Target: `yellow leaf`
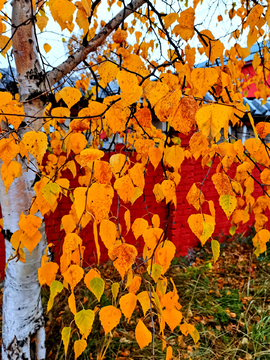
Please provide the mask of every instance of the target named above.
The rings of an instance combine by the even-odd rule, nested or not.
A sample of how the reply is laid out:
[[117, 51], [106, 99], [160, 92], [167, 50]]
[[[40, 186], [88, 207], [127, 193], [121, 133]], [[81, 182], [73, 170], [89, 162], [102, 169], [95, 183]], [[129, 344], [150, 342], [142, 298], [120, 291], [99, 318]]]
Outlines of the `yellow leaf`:
[[212, 105], [208, 105], [203, 107], [198, 110], [195, 116], [200, 132], [211, 141], [213, 139], [219, 134], [221, 129], [225, 127], [228, 123], [232, 114], [232, 108], [228, 106], [224, 106], [217, 104]]
[[[252, 240], [255, 247], [257, 247], [256, 254], [257, 256], [261, 253], [265, 252], [267, 249], [266, 245], [270, 238], [270, 233], [267, 229], [263, 229], [259, 231]], [[257, 251], [258, 249], [258, 253]]]
[[131, 179], [129, 175], [125, 175], [120, 178], [116, 179], [115, 184], [114, 182], [114, 187], [117, 192], [119, 196], [125, 203], [129, 202], [132, 198], [134, 194], [135, 190], [135, 188], [132, 183]]
[[150, 308], [150, 293], [146, 291], [142, 291], [144, 292], [140, 292], [137, 296], [137, 299], [140, 303], [142, 307], [144, 315], [145, 316], [147, 312]]
[[135, 187], [135, 190], [133, 195], [131, 199], [130, 200], [131, 204], [133, 205], [136, 200], [142, 195], [143, 195], [143, 190], [142, 192], [141, 188], [137, 187]]
[[[210, 90], [212, 86], [216, 84], [217, 80], [218, 80], [219, 74], [217, 70], [213, 68], [196, 68], [192, 70], [191, 76], [191, 80], [193, 87], [192, 95], [202, 97], [204, 97], [206, 93]], [[198, 111], [196, 112], [195, 119], [199, 118]], [[221, 110], [220, 106], [216, 105]], [[222, 106], [222, 109], [226, 107]]]
[[163, 20], [164, 22], [165, 27], [167, 30], [169, 26], [175, 22], [178, 18], [178, 14], [175, 12], [173, 12], [165, 16]]
[[64, 279], [68, 282], [72, 290], [73, 291], [76, 285], [82, 280], [84, 273], [83, 269], [80, 266], [76, 265], [71, 265], [63, 274]]
[[118, 177], [123, 176], [128, 169], [129, 167], [129, 160], [125, 155], [121, 154], [115, 154], [111, 156], [109, 161], [111, 166], [112, 171], [115, 177], [116, 178], [120, 178]]
[[178, 171], [181, 165], [184, 160], [184, 152], [182, 148], [178, 145], [174, 145], [170, 147], [168, 147], [166, 148], [165, 153], [165, 161], [169, 166], [173, 167], [175, 171]]
[[108, 83], [115, 79], [119, 70], [118, 66], [115, 64], [109, 61], [107, 61], [103, 63], [98, 67], [98, 72], [105, 86], [106, 87]]
[[148, 83], [144, 90], [144, 94], [145, 98], [147, 98], [150, 103], [152, 107], [154, 107], [160, 99], [164, 97], [169, 91], [169, 87], [165, 84], [159, 81], [152, 82], [152, 81]]
[[111, 287], [113, 297], [115, 301], [116, 301], [119, 291], [119, 283], [113, 283]]
[[51, 206], [52, 207], [54, 207], [56, 202], [57, 202], [58, 196], [59, 198], [60, 187], [59, 185], [55, 183], [49, 182], [44, 186], [42, 190], [42, 194], [45, 199]]
[[163, 194], [164, 194], [166, 200], [166, 204], [167, 204], [172, 200], [174, 200], [176, 195], [175, 188], [175, 183], [171, 180], [164, 180], [161, 185]]
[[90, 286], [91, 290], [98, 300], [99, 301], [104, 291], [105, 285], [104, 280], [99, 277], [93, 277], [90, 282]]
[[135, 247], [133, 245], [129, 245], [129, 244], [124, 243], [119, 245], [114, 245], [114, 246], [110, 248], [108, 254], [118, 272], [119, 272], [123, 280], [125, 274], [131, 267], [134, 262], [137, 255], [137, 251]]
[[86, 147], [87, 143], [87, 141], [85, 137], [82, 133], [73, 133], [69, 136], [69, 140], [67, 150], [68, 155], [69, 155], [71, 149], [75, 154], [78, 154]]
[[87, 346], [87, 342], [83, 339], [79, 339], [81, 340], [76, 340], [74, 343], [74, 350], [75, 356], [75, 360], [81, 355], [86, 348]]
[[24, 109], [22, 105], [17, 100], [13, 100], [1, 108], [2, 112], [6, 113], [11, 115], [4, 115], [2, 117], [0, 112], [0, 120], [6, 121], [7, 122], [12, 125], [17, 130], [22, 122], [24, 117]]
[[139, 320], [139, 321], [135, 329], [135, 334], [136, 340], [141, 350], [146, 346], [152, 341], [152, 335], [145, 325], [142, 320]]
[[42, 163], [41, 162], [45, 153], [47, 149], [47, 137], [45, 133], [41, 132], [40, 132], [31, 131], [24, 134], [22, 139], [22, 143], [23, 143], [27, 151], [31, 154], [37, 159], [38, 163]]
[[171, 262], [173, 259], [175, 255], [176, 248], [174, 244], [171, 242], [167, 240], [165, 242], [158, 247], [156, 254], [156, 260], [158, 264], [162, 266], [163, 271], [162, 274], [163, 274], [167, 271], [170, 266]]
[[62, 330], [62, 340], [64, 345], [65, 359], [67, 354], [69, 342], [70, 339], [71, 329], [70, 327], [64, 327]]
[[165, 196], [163, 192], [162, 185], [160, 184], [155, 184], [153, 190], [153, 192], [155, 196], [156, 202], [159, 203], [163, 200]]
[[218, 260], [220, 252], [220, 243], [216, 240], [212, 240], [211, 242], [211, 246], [213, 254], [214, 262], [216, 262]]
[[126, 210], [124, 214], [124, 217], [126, 225], [126, 234], [129, 232], [131, 224], [130, 221], [130, 211], [128, 210]]
[[193, 8], [189, 7], [188, 9], [180, 12], [180, 16], [178, 20], [179, 24], [175, 26], [172, 32], [178, 35], [186, 41], [190, 39], [194, 36], [194, 28], [195, 12]]
[[213, 217], [209, 215], [205, 214], [191, 214], [188, 219], [188, 223], [192, 231], [200, 240], [203, 246], [212, 234], [214, 230], [215, 225], [215, 221]]
[[228, 219], [234, 211], [237, 205], [237, 199], [235, 196], [225, 195], [221, 195], [219, 198], [219, 203], [222, 208], [224, 211]]
[[137, 240], [139, 236], [143, 234], [146, 229], [147, 229], [149, 225], [147, 221], [148, 220], [146, 220], [142, 218], [137, 218], [133, 223], [131, 229], [132, 227], [132, 231], [136, 239]]
[[64, 107], [58, 107], [51, 110], [51, 115], [60, 123], [64, 123], [70, 116], [70, 110], [68, 108]]
[[125, 101], [127, 105], [130, 105], [140, 100], [141, 96], [142, 96], [143, 90], [141, 86], [139, 86], [138, 82], [137, 77], [135, 74], [122, 70], [117, 73], [117, 77], [118, 82], [121, 92], [121, 98]]
[[112, 221], [105, 219], [103, 219], [100, 224], [100, 236], [102, 241], [108, 250], [113, 246], [116, 240], [117, 232], [116, 226]]
[[87, 338], [91, 331], [95, 315], [94, 311], [90, 310], [87, 310], [83, 309], [75, 315], [75, 322], [83, 338]]
[[147, 269], [148, 272], [154, 280], [156, 283], [157, 281], [162, 273], [163, 273], [163, 269], [161, 265], [155, 264], [151, 265], [149, 265]]
[[40, 32], [44, 32], [43, 31], [47, 24], [49, 19], [45, 14], [41, 16], [42, 15], [38, 14], [36, 16], [36, 22], [38, 29], [39, 27]]
[[157, 283], [157, 291], [160, 295], [164, 296], [166, 292], [167, 286], [167, 278], [164, 277], [164, 278], [158, 280]]
[[104, 185], [96, 183], [94, 183], [89, 189], [87, 199], [87, 211], [88, 211], [93, 214], [97, 223], [98, 224], [102, 220], [108, 217], [109, 212], [111, 207], [114, 194], [113, 188], [109, 185]]
[[250, 108], [248, 103], [246, 104], [247, 114], [248, 116], [253, 129], [254, 135], [256, 140], [258, 141], [258, 135], [254, 122], [254, 120], [251, 114]]
[[104, 152], [100, 150], [96, 149], [84, 149], [80, 154], [81, 162], [81, 166], [86, 166], [86, 165], [92, 168], [92, 165], [93, 161], [98, 160], [104, 156]]
[[131, 318], [132, 314], [135, 309], [137, 303], [137, 299], [136, 295], [132, 293], [128, 293], [128, 294], [122, 296], [119, 301], [120, 307], [122, 312], [129, 322], [130, 318]]
[[193, 184], [190, 189], [186, 197], [187, 200], [190, 205], [193, 205], [198, 212], [205, 199], [203, 194], [200, 189], [199, 190], [195, 184]]
[[145, 185], [144, 171], [145, 169], [144, 165], [140, 163], [137, 163], [128, 171], [131, 179], [134, 185], [137, 186], [143, 190]]
[[105, 332], [105, 335], [107, 335], [111, 330], [117, 326], [121, 318], [121, 312], [120, 310], [113, 306], [109, 305], [102, 308], [99, 313], [100, 320]]
[[51, 309], [52, 308], [55, 296], [63, 290], [63, 285], [59, 281], [55, 280], [51, 283], [50, 288], [50, 295], [49, 300], [47, 306], [47, 311], [48, 313]]
[[7, 193], [8, 191], [10, 186], [14, 180], [16, 178], [20, 177], [22, 174], [22, 167], [20, 163], [16, 161], [12, 161], [9, 163], [3, 163], [1, 169], [2, 180], [3, 180], [6, 190]]
[[69, 109], [79, 101], [81, 97], [82, 96], [80, 91], [78, 89], [69, 87], [64, 87], [64, 88], [55, 94], [55, 97], [57, 102], [62, 98], [63, 101], [65, 102]]
[[59, 265], [53, 262], [47, 262], [41, 266], [38, 270], [38, 275], [39, 281], [41, 286], [45, 284], [49, 286], [51, 286], [52, 282], [54, 281], [59, 268]]
[[46, 42], [43, 46], [44, 49], [47, 54], [51, 49], [51, 46], [47, 43]]

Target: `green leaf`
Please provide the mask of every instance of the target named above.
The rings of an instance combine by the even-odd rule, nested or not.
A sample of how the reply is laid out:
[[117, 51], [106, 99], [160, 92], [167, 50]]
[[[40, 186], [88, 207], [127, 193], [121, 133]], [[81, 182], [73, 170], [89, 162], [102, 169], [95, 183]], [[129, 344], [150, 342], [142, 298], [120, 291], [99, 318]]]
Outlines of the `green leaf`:
[[58, 198], [60, 190], [60, 186], [58, 184], [54, 183], [49, 183], [45, 185], [42, 190], [42, 194], [45, 200], [53, 207]]
[[53, 305], [55, 296], [63, 290], [63, 284], [60, 282], [56, 280], [55, 280], [51, 283], [50, 290], [50, 295], [49, 300], [47, 306], [47, 311], [48, 313], [51, 309]]
[[151, 275], [155, 282], [157, 282], [158, 278], [159, 278], [163, 271], [163, 267], [162, 266], [157, 264], [153, 264], [152, 267], [150, 264], [147, 269], [147, 270], [150, 275]]
[[235, 234], [237, 227], [235, 226], [231, 226], [231, 228], [229, 230], [230, 235], [233, 236]]
[[113, 297], [115, 301], [116, 301], [118, 293], [119, 293], [119, 283], [113, 283], [111, 287]]
[[104, 290], [105, 284], [103, 279], [96, 277], [94, 277], [90, 282], [90, 287], [92, 291], [98, 300], [99, 302]]
[[69, 327], [64, 327], [62, 330], [62, 339], [64, 346], [65, 358], [66, 358], [69, 342], [70, 338], [71, 328]]
[[213, 254], [214, 261], [215, 263], [218, 259], [220, 254], [220, 243], [216, 240], [212, 240], [211, 242], [211, 246]]
[[90, 310], [85, 310], [83, 309], [75, 315], [75, 322], [83, 338], [87, 338], [91, 331], [95, 315], [94, 311]]
[[237, 205], [237, 200], [235, 196], [225, 195], [221, 195], [219, 199], [219, 203], [222, 208], [224, 211], [228, 219], [234, 211]]

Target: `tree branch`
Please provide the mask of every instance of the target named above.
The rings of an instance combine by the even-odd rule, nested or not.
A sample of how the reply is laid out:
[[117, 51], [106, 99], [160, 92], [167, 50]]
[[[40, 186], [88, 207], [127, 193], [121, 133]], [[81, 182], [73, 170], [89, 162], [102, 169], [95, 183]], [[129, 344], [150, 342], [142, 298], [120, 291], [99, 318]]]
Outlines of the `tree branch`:
[[66, 75], [71, 71], [81, 62], [86, 59], [88, 54], [95, 51], [105, 40], [111, 32], [115, 30], [122, 22], [125, 19], [134, 12], [145, 3], [145, 0], [132, 0], [127, 6], [114, 17], [111, 21], [106, 24], [94, 38], [90, 40], [86, 46], [82, 45], [80, 47], [76, 52], [68, 57], [63, 63], [53, 70], [49, 72], [47, 77], [49, 80], [51, 86], [62, 79]]

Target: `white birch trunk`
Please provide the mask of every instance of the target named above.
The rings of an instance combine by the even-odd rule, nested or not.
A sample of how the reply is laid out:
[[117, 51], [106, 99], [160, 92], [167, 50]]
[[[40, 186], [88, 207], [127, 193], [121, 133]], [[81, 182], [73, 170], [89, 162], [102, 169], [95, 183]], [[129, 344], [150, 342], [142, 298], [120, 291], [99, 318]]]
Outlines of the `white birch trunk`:
[[[8, 263], [5, 277], [3, 303], [2, 356], [3, 360], [15, 360], [23, 359], [42, 360], [46, 358], [45, 347], [45, 334], [43, 312], [40, 296], [40, 288], [37, 273], [46, 244], [45, 227], [44, 222], [40, 229], [42, 236], [41, 241], [31, 254], [25, 249], [26, 263], [14, 260]], [[31, 129], [40, 130], [42, 125], [42, 119], [34, 122], [29, 116], [37, 116], [42, 117], [45, 104], [37, 97], [71, 71], [91, 52], [101, 45], [109, 34], [129, 15], [145, 3], [145, 0], [134, 0], [102, 29], [87, 45], [83, 46], [56, 69], [50, 72], [45, 76], [39, 63], [38, 48], [34, 28], [34, 20], [32, 7], [32, 2], [28, 0], [13, 0], [12, 6], [13, 42], [13, 53], [15, 58], [19, 87], [20, 100], [24, 102], [25, 117], [24, 121]], [[18, 224], [21, 212], [28, 213], [34, 192], [32, 185], [36, 174], [28, 169], [22, 160], [23, 175], [12, 183], [7, 195], [2, 179], [0, 179], [0, 198], [3, 216], [3, 227], [5, 236], [6, 258], [7, 260], [14, 251], [10, 242], [10, 235], [19, 229]], [[19, 136], [23, 137], [23, 131], [19, 129]]]

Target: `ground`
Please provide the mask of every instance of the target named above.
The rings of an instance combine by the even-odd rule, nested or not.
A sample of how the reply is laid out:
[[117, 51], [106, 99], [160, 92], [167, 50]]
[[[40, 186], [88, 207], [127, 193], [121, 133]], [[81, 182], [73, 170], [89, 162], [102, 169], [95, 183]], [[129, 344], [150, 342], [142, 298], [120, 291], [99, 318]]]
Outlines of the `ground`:
[[[167, 275], [172, 277], [178, 290], [180, 303], [186, 320], [196, 326], [200, 334], [200, 342], [195, 346], [191, 336], [183, 337], [177, 327], [173, 333], [166, 328], [165, 334], [168, 343], [172, 346], [175, 359], [210, 360], [218, 359], [233, 360], [270, 359], [270, 256], [265, 255], [258, 258], [253, 254], [252, 235], [246, 237], [240, 236], [232, 239], [228, 239], [222, 244], [220, 257], [216, 264], [213, 264], [210, 246], [196, 248], [195, 261], [191, 264], [189, 258], [175, 258], [172, 266]], [[112, 336], [105, 337], [99, 321], [95, 321], [91, 334], [88, 339], [88, 347], [79, 359], [97, 359], [97, 355], [107, 347], [105, 360], [152, 359], [150, 345], [141, 352], [136, 342], [134, 332], [136, 321], [143, 316], [139, 306], [134, 312], [129, 325], [123, 318], [118, 327], [113, 331]], [[56, 297], [53, 309], [46, 315], [47, 353], [47, 359], [56, 360], [64, 359], [64, 348], [61, 339], [61, 329], [65, 326], [71, 326], [72, 317], [67, 302], [68, 293], [65, 289], [61, 294]], [[76, 296], [86, 308], [93, 308], [98, 304], [92, 294], [82, 283], [76, 289]], [[110, 262], [100, 266], [101, 273], [108, 282], [121, 280]], [[165, 352], [161, 348], [161, 342], [157, 335], [155, 344], [155, 359], [165, 359]], [[101, 300], [102, 306], [111, 304], [109, 284]], [[42, 295], [43, 304], [45, 308], [49, 297], [49, 288], [42, 288]], [[67, 360], [74, 359], [74, 354], [70, 343]], [[150, 315], [144, 321], [150, 330], [152, 325]], [[71, 337], [74, 342], [79, 337], [75, 329]], [[156, 335], [160, 332], [156, 321]], [[2, 289], [0, 301], [2, 302]]]

